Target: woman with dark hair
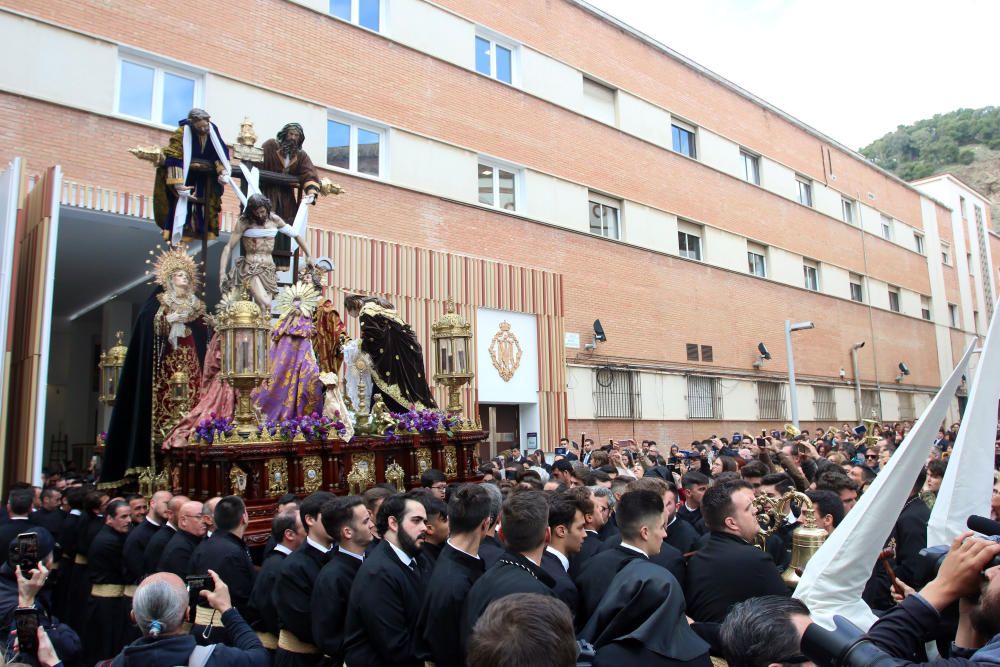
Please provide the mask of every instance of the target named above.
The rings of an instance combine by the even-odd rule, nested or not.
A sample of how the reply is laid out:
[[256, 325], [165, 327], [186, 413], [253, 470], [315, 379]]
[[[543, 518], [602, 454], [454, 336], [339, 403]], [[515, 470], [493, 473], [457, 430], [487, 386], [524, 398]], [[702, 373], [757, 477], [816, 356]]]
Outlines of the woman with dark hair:
[[715, 477], [724, 472], [738, 472], [739, 468], [735, 458], [725, 455], [717, 456], [711, 465], [711, 476]]

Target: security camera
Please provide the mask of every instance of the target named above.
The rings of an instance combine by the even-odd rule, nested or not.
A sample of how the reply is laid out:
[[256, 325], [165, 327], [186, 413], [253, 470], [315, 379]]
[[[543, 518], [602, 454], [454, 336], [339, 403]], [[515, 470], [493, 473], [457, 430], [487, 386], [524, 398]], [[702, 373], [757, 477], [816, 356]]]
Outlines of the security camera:
[[910, 375], [910, 370], [905, 362], [899, 362], [898, 367], [902, 375], [906, 376]]
[[763, 342], [760, 342], [757, 347], [761, 357], [764, 360], [771, 360], [771, 355]]
[[606, 342], [607, 338], [599, 319], [596, 319], [593, 324], [595, 341]]

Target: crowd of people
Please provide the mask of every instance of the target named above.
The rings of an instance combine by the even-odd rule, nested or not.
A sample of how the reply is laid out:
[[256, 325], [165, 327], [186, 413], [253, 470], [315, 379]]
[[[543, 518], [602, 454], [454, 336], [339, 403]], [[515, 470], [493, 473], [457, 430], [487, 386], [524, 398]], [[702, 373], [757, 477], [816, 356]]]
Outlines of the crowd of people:
[[[663, 448], [651, 441], [560, 442], [555, 455], [515, 450], [482, 465], [480, 483], [452, 484], [439, 470], [425, 470], [419, 487], [404, 493], [380, 484], [355, 497], [322, 492], [279, 499], [259, 565], [243, 541], [250, 518], [240, 496], [215, 497], [202, 502], [168, 492], [114, 497], [76, 478], [50, 474], [42, 487], [19, 484], [9, 491], [0, 537], [11, 549], [0, 571], [0, 616], [8, 626], [7, 658], [39, 665], [137, 667], [202, 666], [289, 667], [372, 666], [659, 665], [709, 667], [713, 656], [724, 656], [733, 667], [763, 667], [810, 662], [799, 645], [810, 616], [780, 577], [791, 561], [792, 535], [806, 510], [797, 502], [763, 541], [755, 498], [800, 490], [812, 501], [815, 524], [832, 534], [888, 462], [911, 425], [886, 425], [874, 439], [847, 426], [808, 433], [743, 433]], [[938, 572], [925, 556], [927, 523], [957, 432], [958, 424], [942, 430], [891, 534], [892, 551], [872, 567], [863, 598], [882, 618], [867, 635], [876, 647], [904, 661], [919, 661], [925, 639], [936, 639], [953, 660], [1000, 663], [1000, 566], [1000, 545], [981, 539], [957, 540]], [[19, 653], [18, 619], [24, 609], [35, 609], [40, 626], [35, 654]], [[1000, 480], [992, 497], [993, 520], [1000, 514]]]

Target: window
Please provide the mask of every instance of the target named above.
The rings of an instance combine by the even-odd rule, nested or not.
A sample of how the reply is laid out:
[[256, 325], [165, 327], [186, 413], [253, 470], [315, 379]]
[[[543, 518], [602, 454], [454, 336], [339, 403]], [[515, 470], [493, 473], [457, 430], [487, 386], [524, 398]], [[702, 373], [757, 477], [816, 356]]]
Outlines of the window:
[[513, 79], [513, 48], [499, 43], [486, 37], [475, 36], [476, 71], [495, 79], [511, 84]]
[[594, 394], [595, 416], [600, 418], [641, 419], [640, 380], [640, 374], [635, 371], [606, 367], [595, 370]]
[[589, 195], [589, 215], [590, 233], [613, 239], [620, 239], [620, 216], [621, 202], [592, 192]]
[[950, 326], [958, 328], [959, 324], [959, 318], [957, 306], [956, 304], [949, 303], [948, 307]]
[[962, 219], [967, 219], [966, 201], [964, 197], [960, 196], [959, 198], [960, 212]]
[[813, 206], [812, 187], [812, 180], [805, 176], [796, 175], [798, 194], [798, 200], [800, 204], [811, 207]]
[[759, 156], [741, 149], [740, 154], [743, 165], [744, 173], [744, 179], [748, 182], [758, 185], [760, 184], [759, 163]]
[[908, 392], [897, 392], [899, 415], [899, 420], [914, 420], [916, 416], [914, 406], [913, 394]]
[[380, 28], [380, 0], [329, 0], [329, 14], [360, 26], [377, 32]]
[[616, 125], [616, 90], [587, 78], [583, 78], [584, 108], [586, 115], [611, 125]]
[[119, 63], [119, 79], [117, 109], [120, 114], [174, 127], [182, 119], [186, 118], [189, 111], [200, 104], [201, 76], [180, 69], [138, 59], [122, 58]]
[[803, 259], [804, 283], [805, 288], [814, 291], [819, 291], [819, 267], [817, 262], [811, 260]]
[[383, 146], [385, 134], [383, 130], [373, 127], [366, 127], [345, 119], [330, 119], [327, 124], [327, 150], [326, 161], [329, 166], [378, 177], [382, 172]]
[[767, 277], [766, 254], [766, 247], [752, 243], [748, 243], [748, 269], [750, 274], [762, 278]]
[[714, 353], [712, 345], [702, 345], [691, 343], [686, 343], [686, 357], [688, 361], [711, 363], [714, 359]]
[[857, 302], [864, 302], [863, 281], [862, 276], [853, 273], [849, 275], [850, 295], [851, 300]]
[[854, 225], [855, 223], [855, 203], [852, 199], [842, 197], [842, 219], [849, 224]]
[[699, 361], [699, 348], [698, 344], [686, 343], [686, 357], [688, 361]]
[[898, 287], [890, 286], [888, 288], [888, 293], [889, 309], [894, 312], [900, 312], [900, 293]]
[[862, 419], [870, 418], [881, 419], [881, 405], [878, 391], [874, 390], [861, 390], [862, 412]]
[[975, 275], [974, 267], [972, 261], [972, 252], [966, 254], [968, 271], [969, 275], [974, 277]]
[[893, 237], [893, 221], [889, 216], [883, 215], [881, 217], [881, 233], [883, 238], [891, 241]]
[[917, 232], [913, 232], [914, 240], [914, 246], [916, 251], [920, 254], [925, 254], [924, 236]]
[[714, 361], [714, 356], [713, 347], [709, 345], [700, 345], [701, 353], [701, 360], [706, 363], [710, 363]]
[[478, 185], [479, 191], [478, 198], [479, 202], [491, 206], [505, 210], [512, 211], [517, 211], [517, 173], [512, 169], [505, 168], [488, 162], [480, 161], [478, 165]]
[[818, 420], [833, 420], [837, 419], [836, 412], [836, 405], [833, 387], [823, 386], [813, 386], [814, 396], [814, 403], [815, 418]]
[[976, 334], [979, 334], [979, 311], [973, 310], [973, 329]]
[[942, 263], [947, 266], [951, 266], [952, 262], [951, 257], [951, 248], [950, 244], [942, 240], [940, 244], [941, 251]]
[[931, 307], [930, 298], [926, 296], [920, 296], [921, 304], [921, 315], [924, 320], [931, 320]]
[[678, 221], [678, 234], [679, 252], [680, 256], [690, 259], [701, 261], [703, 257], [702, 248], [702, 230], [699, 226], [689, 223]]
[[693, 419], [723, 419], [723, 405], [720, 379], [696, 376], [688, 376], [687, 383], [688, 418]]
[[786, 419], [784, 385], [776, 382], [768, 382], [758, 381], [756, 384], [757, 390], [758, 412], [759, 419], [766, 420], [782, 420]]
[[674, 151], [695, 159], [697, 158], [696, 143], [696, 135], [694, 127], [675, 121], [672, 124], [672, 145]]

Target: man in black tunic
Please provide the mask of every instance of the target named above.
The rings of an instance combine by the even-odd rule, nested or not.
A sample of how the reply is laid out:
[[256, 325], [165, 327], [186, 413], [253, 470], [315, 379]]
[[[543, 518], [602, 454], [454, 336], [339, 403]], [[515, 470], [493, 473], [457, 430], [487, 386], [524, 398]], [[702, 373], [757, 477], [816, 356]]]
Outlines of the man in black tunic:
[[322, 654], [315, 644], [310, 619], [312, 589], [322, 568], [328, 561], [332, 541], [321, 520], [321, 510], [326, 503], [335, 499], [333, 493], [318, 491], [304, 499], [299, 509], [301, 520], [307, 532], [306, 541], [299, 549], [287, 557], [281, 565], [272, 595], [272, 599], [278, 614], [280, 630], [277, 649], [275, 655], [275, 667], [314, 667], [322, 662]]
[[[218, 499], [213, 512], [214, 531], [211, 536], [203, 541], [195, 550], [191, 558], [189, 570], [193, 574], [208, 574], [209, 569], [214, 571], [228, 586], [232, 604], [242, 615], [246, 615], [256, 571], [243, 539], [249, 520], [244, 502], [239, 496], [231, 495]], [[207, 599], [199, 599], [195, 614], [195, 620], [191, 630], [200, 645], [209, 645], [215, 643], [234, 645], [232, 636], [225, 630], [220, 617], [209, 605]]]
[[677, 518], [688, 521], [701, 535], [711, 529], [707, 527], [702, 515], [701, 502], [712, 480], [706, 475], [697, 471], [690, 471], [682, 477], [682, 484], [685, 494], [685, 499], [677, 509]]
[[86, 493], [83, 500], [83, 511], [80, 528], [76, 542], [76, 554], [65, 601], [63, 620], [77, 631], [82, 637], [87, 626], [88, 610], [91, 587], [88, 568], [88, 556], [92, 543], [105, 524], [104, 508], [108, 501], [107, 493], [91, 490]]
[[[666, 481], [668, 492], [664, 497], [665, 511], [668, 517], [667, 528], [667, 537], [664, 544], [673, 547], [682, 555], [690, 553], [697, 549], [697, 544], [701, 536], [691, 523], [680, 519], [677, 514], [677, 509], [679, 501], [679, 495], [676, 485], [670, 481]], [[678, 580], [683, 583], [684, 577]]]
[[685, 590], [689, 616], [699, 622], [721, 623], [734, 603], [753, 597], [768, 595], [789, 596], [789, 590], [782, 581], [773, 560], [764, 552], [754, 547], [752, 541], [760, 531], [753, 506], [754, 492], [750, 484], [741, 479], [717, 483], [706, 492], [700, 504], [706, 527], [711, 531], [708, 543], [696, 552], [688, 562]]
[[592, 501], [575, 494], [565, 492], [552, 494], [549, 498], [549, 514], [550, 540], [543, 555], [541, 567], [552, 576], [555, 581], [554, 591], [557, 597], [566, 603], [575, 619], [578, 613], [579, 601], [579, 592], [575, 583], [569, 575], [569, 559], [580, 551], [585, 537], [585, 515], [594, 512]]
[[344, 645], [345, 662], [353, 667], [380, 667], [384, 666], [419, 667], [424, 663], [415, 656], [414, 629], [426, 585], [417, 561], [426, 533], [426, 511], [420, 501], [397, 494], [385, 500], [379, 508], [376, 526], [383, 539], [367, 556], [352, 585], [347, 616]]
[[624, 493], [618, 505], [618, 521], [621, 534], [621, 543], [615, 547], [603, 551], [592, 558], [586, 563], [577, 579], [581, 601], [580, 615], [583, 620], [589, 619], [608, 590], [616, 574], [630, 561], [636, 559], [648, 560], [659, 553], [665, 534], [665, 517], [662, 496], [652, 490], [640, 489]]
[[255, 630], [259, 640], [272, 655], [277, 648], [278, 636], [280, 628], [277, 612], [272, 595], [280, 568], [287, 556], [300, 548], [306, 537], [301, 521], [298, 503], [292, 509], [278, 512], [272, 521], [271, 540], [274, 544], [273, 548], [265, 557], [256, 578], [250, 598], [247, 620]]
[[85, 519], [82, 510], [84, 497], [86, 493], [83, 487], [71, 487], [66, 490], [64, 497], [69, 510], [62, 527], [61, 556], [58, 576], [55, 582], [54, 603], [55, 614], [66, 620], [67, 603], [70, 593], [70, 583], [73, 577], [79, 537], [83, 527]]
[[499, 524], [499, 520], [503, 503], [503, 495], [496, 483], [482, 481], [481, 486], [486, 490], [490, 498], [490, 527], [480, 544], [478, 555], [482, 559], [485, 569], [492, 567], [505, 552], [505, 548], [495, 535]]
[[[665, 526], [667, 533], [667, 537], [663, 542], [658, 553], [650, 554], [650, 561], [670, 571], [678, 582], [684, 582], [686, 565], [682, 552], [669, 544], [671, 512], [675, 509], [674, 501], [676, 496], [670, 483], [657, 476], [645, 477], [630, 482], [626, 488], [626, 492], [641, 490], [650, 490], [661, 496], [664, 507]], [[621, 544], [620, 536], [605, 542], [605, 549], [613, 548]], [[691, 526], [683, 521], [679, 523], [689, 530], [696, 539], [700, 538]], [[675, 520], [673, 524], [676, 528], [678, 522]]]
[[606, 495], [597, 495], [591, 487], [574, 487], [569, 493], [579, 494], [581, 499], [589, 499], [593, 505], [593, 511], [585, 515], [585, 538], [579, 552], [570, 559], [570, 576], [576, 578], [587, 560], [597, 554], [604, 547], [598, 533], [606, 521], [609, 514], [608, 499]]
[[31, 521], [36, 525], [46, 528], [53, 536], [57, 543], [61, 544], [63, 525], [66, 518], [66, 514], [61, 507], [63, 494], [58, 489], [50, 487], [44, 489], [41, 493], [41, 506], [31, 516]]
[[128, 588], [132, 590], [127, 592], [127, 596], [131, 598], [137, 585], [147, 573], [144, 569], [144, 558], [145, 552], [154, 535], [162, 528], [165, 521], [165, 516], [172, 494], [168, 491], [157, 491], [151, 498], [148, 512], [142, 522], [131, 529], [125, 543], [123, 552], [125, 568], [130, 580]]
[[167, 544], [159, 561], [156, 571], [161, 572], [170, 572], [177, 575], [183, 580], [191, 572], [191, 558], [195, 549], [201, 542], [204, 536], [206, 528], [201, 518], [202, 503], [195, 501], [189, 501], [180, 508], [179, 529], [171, 538]]
[[129, 610], [124, 594], [124, 587], [127, 580], [123, 563], [123, 549], [131, 521], [129, 505], [119, 500], [109, 503], [106, 512], [106, 523], [94, 538], [88, 551], [88, 576], [91, 586], [84, 638], [86, 662], [90, 664], [116, 655], [126, 643], [126, 630], [129, 625]]
[[145, 575], [158, 571], [159, 561], [168, 542], [177, 531], [181, 507], [190, 500], [187, 496], [174, 495], [168, 503], [164, 523], [151, 538], [148, 544], [142, 560], [142, 568]]
[[548, 516], [548, 505], [543, 491], [519, 490], [513, 492], [504, 503], [501, 515], [501, 534], [507, 545], [507, 552], [472, 586], [467, 599], [460, 639], [463, 650], [467, 645], [473, 627], [488, 605], [495, 600], [516, 593], [538, 593], [554, 597], [554, 579], [541, 568], [542, 555], [549, 537]]
[[317, 646], [331, 665], [342, 665], [344, 658], [344, 635], [347, 611], [352, 584], [364, 560], [365, 551], [373, 538], [374, 525], [361, 497], [356, 495], [338, 498], [324, 505], [322, 512], [322, 522], [335, 544], [328, 563], [323, 566], [316, 581], [311, 600], [313, 636]]
[[475, 484], [466, 484], [456, 490], [448, 504], [448, 520], [451, 533], [436, 562], [417, 621], [416, 640], [418, 657], [441, 667], [461, 667], [465, 665], [464, 655], [457, 640], [462, 624], [462, 611], [469, 591], [485, 570], [483, 563], [478, 554], [481, 541], [490, 528], [491, 497], [483, 487]]

